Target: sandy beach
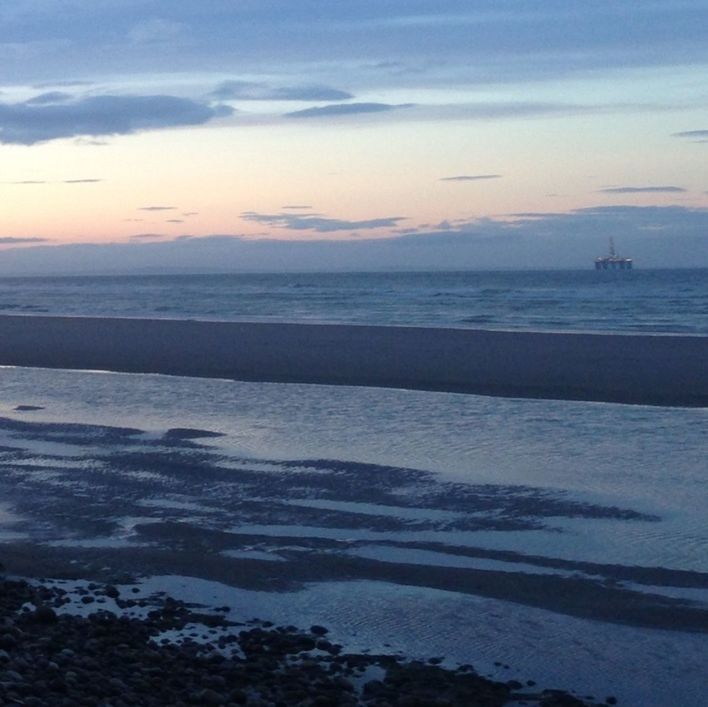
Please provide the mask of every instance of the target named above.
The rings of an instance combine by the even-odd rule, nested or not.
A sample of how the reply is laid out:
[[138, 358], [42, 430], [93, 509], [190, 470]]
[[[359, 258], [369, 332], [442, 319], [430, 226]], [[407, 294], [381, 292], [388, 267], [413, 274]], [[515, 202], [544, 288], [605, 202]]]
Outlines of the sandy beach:
[[656, 405], [708, 406], [708, 337], [672, 335], [636, 335], [522, 332], [401, 327], [217, 322], [80, 317], [0, 316], [0, 365], [153, 373], [241, 380], [353, 385], [482, 394], [509, 397], [572, 399]]

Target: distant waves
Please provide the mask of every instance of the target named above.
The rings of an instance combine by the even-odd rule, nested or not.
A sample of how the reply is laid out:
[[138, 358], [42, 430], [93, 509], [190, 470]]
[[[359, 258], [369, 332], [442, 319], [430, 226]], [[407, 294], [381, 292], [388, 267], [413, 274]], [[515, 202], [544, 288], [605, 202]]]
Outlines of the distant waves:
[[371, 273], [236, 274], [88, 277], [0, 278], [0, 313], [42, 313], [71, 316], [167, 318], [227, 321], [253, 321], [451, 327], [517, 330], [692, 333], [708, 335], [708, 269], [649, 271], [639, 269], [629, 272], [561, 271]]

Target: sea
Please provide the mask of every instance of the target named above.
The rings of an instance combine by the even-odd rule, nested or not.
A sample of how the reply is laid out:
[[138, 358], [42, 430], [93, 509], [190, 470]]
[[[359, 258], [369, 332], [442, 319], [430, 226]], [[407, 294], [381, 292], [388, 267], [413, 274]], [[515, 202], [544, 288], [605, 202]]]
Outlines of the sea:
[[[335, 638], [353, 650], [392, 650], [423, 659], [436, 656], [451, 664], [468, 663], [498, 679], [533, 679], [538, 685], [568, 689], [602, 702], [609, 695], [632, 707], [698, 707], [708, 703], [708, 482], [708, 410], [575, 401], [531, 400], [416, 391], [193, 379], [165, 376], [2, 367], [0, 371], [0, 449], [22, 447], [22, 495], [0, 497], [0, 541], [31, 541], [59, 548], [140, 547], [134, 528], [141, 522], [180, 522], [252, 540], [227, 556], [283, 568], [321, 553], [340, 553], [377, 567], [425, 567], [435, 582], [386, 581], [370, 577], [312, 579], [284, 592], [223, 585], [200, 576], [145, 577], [145, 583], [191, 600], [235, 605], [244, 613], [284, 623], [325, 623]], [[368, 324], [486, 329], [708, 335], [708, 270], [636, 270], [629, 272], [572, 271], [187, 275], [0, 278], [0, 313], [9, 314]], [[179, 452], [199, 469], [191, 485], [169, 475], [162, 461], [144, 469], [125, 466], [137, 451], [121, 447], [125, 428], [140, 431], [144, 455], [159, 453], [167, 430], [198, 429], [221, 435]], [[482, 584], [490, 577], [509, 577], [498, 591], [457, 591], [447, 583], [446, 571], [474, 571]], [[242, 471], [244, 466], [272, 475], [272, 486], [241, 486], [237, 503], [229, 494], [224, 468]], [[111, 498], [121, 509], [114, 528], [101, 531], [98, 516], [88, 522], [93, 494], [104, 494], [97, 514], [110, 514]], [[597, 611], [569, 609], [563, 592], [580, 582]], [[558, 596], [534, 602], [519, 599], [530, 576]], [[616, 592], [630, 597], [626, 614], [607, 615], [602, 607], [615, 601]], [[70, 526], [66, 504], [75, 499], [85, 525]], [[106, 478], [120, 479], [105, 501]], [[61, 522], [51, 520], [53, 507], [61, 509]]]
[[0, 313], [254, 321], [310, 322], [526, 330], [552, 330], [708, 334], [708, 269], [689, 270], [464, 272], [259, 274], [0, 278]]

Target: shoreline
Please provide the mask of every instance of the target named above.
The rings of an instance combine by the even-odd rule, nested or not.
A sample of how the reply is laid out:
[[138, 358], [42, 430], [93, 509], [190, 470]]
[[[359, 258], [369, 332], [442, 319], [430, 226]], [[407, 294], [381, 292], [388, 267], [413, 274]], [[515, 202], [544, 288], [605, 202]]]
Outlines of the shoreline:
[[253, 381], [379, 387], [526, 398], [547, 398], [647, 405], [708, 407], [708, 337], [698, 335], [571, 333], [355, 325], [255, 323], [186, 320], [0, 315], [0, 365], [160, 374]]
[[[59, 580], [30, 581], [0, 575], [0, 616], [5, 630], [0, 651], [0, 698], [14, 704], [63, 704], [88, 701], [153, 705], [250, 705], [258, 707], [275, 702], [279, 704], [365, 706], [485, 704], [496, 707], [519, 703], [544, 707], [584, 707], [600, 704], [594, 697], [581, 698], [564, 690], [539, 687], [534, 680], [496, 679], [478, 674], [473, 665], [444, 666], [442, 657], [414, 660], [401, 654], [350, 651], [331, 636], [329, 628], [315, 623], [308, 628], [234, 616], [235, 607], [186, 602], [163, 592], [146, 596], [139, 586], [120, 586]], [[608, 695], [601, 704], [615, 705], [618, 699]]]

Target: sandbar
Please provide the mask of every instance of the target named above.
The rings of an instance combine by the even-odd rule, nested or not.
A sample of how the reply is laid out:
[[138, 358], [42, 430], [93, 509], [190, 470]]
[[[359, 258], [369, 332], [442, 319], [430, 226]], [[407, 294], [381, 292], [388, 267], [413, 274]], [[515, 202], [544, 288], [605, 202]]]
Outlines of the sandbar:
[[148, 373], [254, 381], [367, 386], [529, 398], [569, 399], [637, 404], [704, 407], [708, 405], [708, 336], [502, 331], [413, 327], [283, 323], [262, 323], [148, 319], [4, 315], [0, 317], [0, 365]]

